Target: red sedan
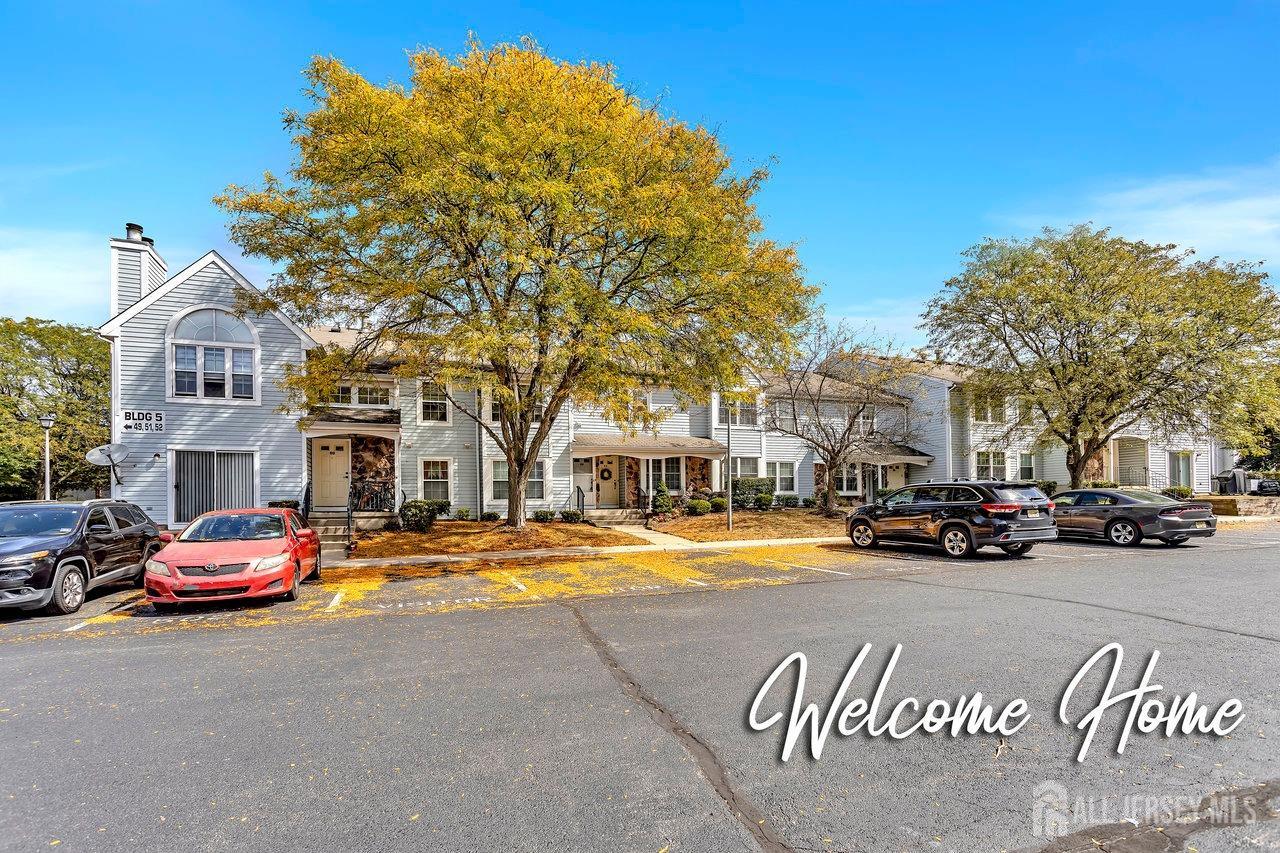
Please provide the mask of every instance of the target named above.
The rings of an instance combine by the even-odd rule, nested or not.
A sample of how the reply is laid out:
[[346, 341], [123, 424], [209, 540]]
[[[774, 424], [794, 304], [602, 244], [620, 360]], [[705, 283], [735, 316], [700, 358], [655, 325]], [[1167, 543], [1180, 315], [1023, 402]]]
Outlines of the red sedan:
[[217, 510], [197, 517], [176, 538], [171, 534], [160, 534], [165, 546], [145, 564], [145, 594], [157, 610], [168, 609], [184, 601], [210, 601], [277, 596], [296, 601], [303, 578], [319, 578], [321, 569], [319, 539], [297, 512], [290, 509]]

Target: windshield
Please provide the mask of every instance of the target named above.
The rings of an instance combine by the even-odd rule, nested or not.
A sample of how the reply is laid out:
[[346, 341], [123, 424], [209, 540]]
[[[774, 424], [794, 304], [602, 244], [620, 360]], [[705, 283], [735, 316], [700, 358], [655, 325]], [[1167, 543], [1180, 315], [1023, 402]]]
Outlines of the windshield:
[[1181, 503], [1180, 502], [1167, 496], [1152, 492], [1141, 490], [1126, 490], [1122, 493], [1139, 502], [1165, 505]]
[[994, 488], [993, 491], [998, 500], [1014, 502], [1042, 502], [1048, 500], [1045, 495], [1037, 486], [1013, 486]]
[[0, 537], [9, 538], [36, 536], [53, 536], [71, 533], [78, 523], [82, 510], [76, 508], [26, 507], [0, 508]]
[[283, 538], [284, 534], [283, 519], [280, 515], [270, 514], [238, 514], [234, 515], [213, 515], [200, 518], [187, 527], [178, 538], [181, 541], [203, 542], [211, 541], [260, 540]]

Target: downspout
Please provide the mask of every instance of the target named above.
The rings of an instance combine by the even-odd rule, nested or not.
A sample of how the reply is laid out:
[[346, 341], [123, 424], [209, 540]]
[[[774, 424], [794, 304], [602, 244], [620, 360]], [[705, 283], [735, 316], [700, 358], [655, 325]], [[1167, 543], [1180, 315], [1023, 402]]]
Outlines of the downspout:
[[476, 521], [480, 521], [484, 513], [483, 486], [483, 462], [484, 458], [483, 451], [484, 432], [479, 418], [483, 416], [483, 402], [481, 390], [477, 389], [475, 393], [477, 419], [475, 424], [476, 434], [477, 494], [476, 493], [477, 509]]
[[944, 383], [945, 404], [944, 408], [945, 412], [945, 436], [946, 480], [950, 481], [955, 477], [954, 470], [952, 435], [952, 423], [951, 392], [954, 387], [954, 383]]

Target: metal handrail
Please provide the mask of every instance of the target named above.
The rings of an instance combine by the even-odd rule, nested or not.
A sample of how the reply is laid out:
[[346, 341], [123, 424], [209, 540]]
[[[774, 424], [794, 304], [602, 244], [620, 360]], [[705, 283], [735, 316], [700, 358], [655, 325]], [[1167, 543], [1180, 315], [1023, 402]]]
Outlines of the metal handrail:
[[301, 513], [304, 519], [308, 519], [312, 506], [312, 485], [310, 480], [307, 480], [303, 488], [299, 504]]
[[652, 510], [651, 496], [650, 493], [640, 487], [638, 490], [638, 494], [640, 501], [640, 508], [647, 512]]
[[579, 514], [585, 514], [585, 493], [581, 486], [575, 486], [575, 500]]

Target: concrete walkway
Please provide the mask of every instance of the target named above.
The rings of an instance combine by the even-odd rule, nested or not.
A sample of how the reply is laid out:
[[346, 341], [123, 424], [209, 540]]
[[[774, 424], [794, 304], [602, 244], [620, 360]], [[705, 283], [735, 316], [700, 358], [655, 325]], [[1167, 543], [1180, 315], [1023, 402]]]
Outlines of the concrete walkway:
[[326, 564], [327, 568], [446, 564], [479, 561], [494, 561], [549, 557], [600, 556], [604, 555], [670, 551], [713, 551], [736, 548], [848, 543], [848, 539], [842, 536], [830, 537], [693, 542], [653, 531], [645, 531], [655, 537], [664, 537], [673, 541], [669, 543], [654, 542], [650, 544], [600, 547], [584, 546], [455, 554], [357, 559], [349, 559]]
[[645, 541], [653, 545], [674, 546], [693, 544], [691, 540], [668, 533], [650, 529], [642, 525], [604, 525], [607, 529], [611, 529]]

